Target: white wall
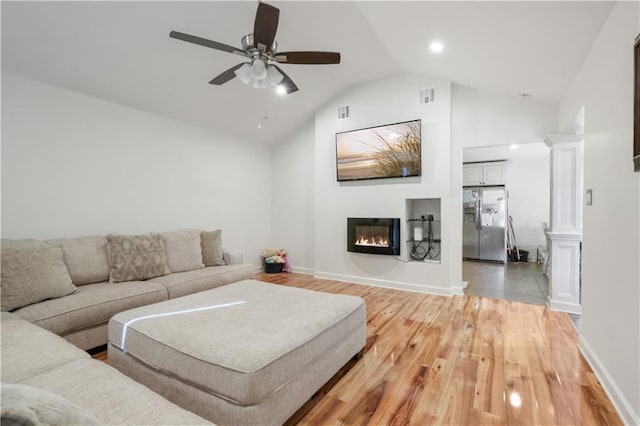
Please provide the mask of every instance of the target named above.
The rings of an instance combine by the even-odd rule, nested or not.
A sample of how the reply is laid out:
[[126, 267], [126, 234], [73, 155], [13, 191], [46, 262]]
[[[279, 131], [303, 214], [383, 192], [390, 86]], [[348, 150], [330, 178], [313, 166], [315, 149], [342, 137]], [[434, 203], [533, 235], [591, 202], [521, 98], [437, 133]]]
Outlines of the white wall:
[[507, 160], [506, 188], [509, 192], [509, 214], [512, 218], [517, 242], [519, 249], [529, 251], [529, 262], [536, 262], [536, 252], [538, 245], [546, 246], [546, 239], [541, 224], [543, 222], [549, 223], [550, 207], [550, 148], [542, 142], [519, 144], [518, 149], [512, 150], [506, 145], [495, 147], [469, 148], [464, 150], [463, 159], [470, 162], [500, 160]]
[[315, 266], [315, 228], [314, 186], [315, 160], [314, 154], [315, 122], [311, 121], [289, 138], [273, 148], [272, 157], [273, 182], [272, 189], [272, 219], [273, 246], [282, 247], [288, 249], [288, 258], [295, 272], [313, 274]]
[[[542, 142], [548, 133], [556, 132], [558, 104], [549, 102], [539, 102], [530, 99], [497, 95], [458, 85], [452, 85], [452, 112], [451, 175], [451, 194], [455, 219], [460, 225], [451, 230], [451, 245], [457, 248], [455, 254], [459, 260], [462, 254], [462, 179], [463, 148], [499, 145], [506, 145], [514, 143]], [[462, 281], [462, 263], [454, 264], [453, 280]]]
[[633, 173], [632, 160], [633, 130], [633, 41], [640, 31], [639, 2], [616, 2], [583, 65], [560, 104], [559, 113], [561, 128], [572, 123], [581, 106], [585, 107], [584, 166], [584, 189], [593, 189], [593, 205], [583, 207], [582, 316], [581, 347], [627, 424], [640, 424], [640, 301], [638, 260], [640, 256], [639, 223], [640, 219], [639, 200], [640, 173]]
[[[450, 178], [450, 82], [418, 76], [402, 75], [354, 87], [333, 99], [317, 112], [315, 127], [315, 236], [316, 240], [315, 259], [316, 276], [448, 294], [452, 293], [451, 268], [452, 262], [459, 262], [459, 258], [452, 259], [448, 233], [452, 225], [449, 194]], [[336, 177], [335, 133], [408, 120], [422, 119], [422, 177], [338, 183]], [[394, 257], [351, 253], [346, 251], [346, 217], [394, 217], [402, 219], [401, 240], [406, 240], [407, 233], [405, 200], [410, 198], [441, 198], [442, 214], [442, 263], [438, 265], [416, 262], [406, 262]], [[437, 102], [427, 105], [419, 105], [419, 90], [435, 87]], [[337, 107], [343, 105], [350, 105], [351, 119], [337, 121]], [[400, 258], [407, 259], [407, 244], [402, 244]]]
[[515, 143], [542, 142], [547, 134], [557, 130], [557, 103], [536, 101], [532, 99], [500, 95], [474, 89], [454, 84], [452, 90], [452, 107], [454, 131], [454, 144], [462, 148], [503, 145]]
[[[557, 104], [494, 95], [455, 85], [452, 106], [449, 82], [425, 77], [404, 75], [354, 87], [335, 98], [317, 112], [315, 123], [310, 124], [275, 148], [273, 160], [274, 179], [282, 189], [273, 193], [274, 243], [289, 249], [291, 262], [305, 272], [315, 271], [318, 276], [448, 294], [461, 291], [462, 205], [461, 194], [462, 178], [462, 148], [521, 142], [542, 141], [547, 134], [557, 129]], [[335, 148], [335, 132], [406, 120], [422, 118], [423, 134], [423, 177], [417, 178], [338, 183], [336, 179]], [[407, 217], [405, 199], [440, 198], [442, 210], [442, 265], [407, 263], [394, 258], [350, 253], [346, 251], [346, 217], [351, 216]], [[544, 243], [540, 222], [548, 218], [548, 194], [536, 193], [536, 203], [544, 213], [531, 218], [524, 212], [517, 215], [526, 225], [522, 233], [531, 235], [530, 251], [533, 259], [537, 243]], [[437, 87], [438, 102], [424, 107], [417, 104], [417, 91], [429, 87]], [[337, 121], [337, 106], [351, 106], [352, 119]], [[537, 171], [548, 170], [548, 162], [535, 161], [526, 166]], [[525, 178], [518, 185], [528, 190], [534, 181]], [[402, 239], [411, 231], [403, 221]], [[404, 244], [401, 259], [406, 260], [409, 252]], [[315, 247], [309, 247], [305, 241], [315, 241]], [[309, 192], [314, 192], [315, 199], [309, 199]], [[455, 134], [451, 144], [451, 125]], [[548, 183], [548, 172], [543, 179]]]
[[2, 237], [41, 239], [112, 233], [142, 233], [182, 228], [223, 229], [224, 248], [242, 250], [247, 261], [258, 265], [258, 253], [270, 242], [271, 204], [271, 179], [270, 148], [256, 145], [77, 93], [30, 80], [8, 73], [2, 73]]

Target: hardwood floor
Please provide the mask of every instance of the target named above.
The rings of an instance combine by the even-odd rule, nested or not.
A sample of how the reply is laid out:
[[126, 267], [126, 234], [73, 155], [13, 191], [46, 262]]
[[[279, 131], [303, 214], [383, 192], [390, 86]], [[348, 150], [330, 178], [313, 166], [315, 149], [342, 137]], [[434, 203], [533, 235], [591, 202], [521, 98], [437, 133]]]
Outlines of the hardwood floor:
[[254, 278], [272, 283], [334, 293], [350, 294], [362, 297], [367, 305], [367, 342], [363, 358], [357, 361], [353, 360], [344, 368], [289, 420], [288, 424], [392, 425], [401, 424], [424, 425], [482, 425], [505, 424], [540, 425], [622, 425], [621, 421], [593, 373], [577, 349], [577, 336], [567, 315], [550, 311], [544, 307], [502, 300], [469, 296], [443, 297], [320, 279], [298, 274], [260, 274]]
[[577, 337], [568, 315], [550, 311], [543, 307], [501, 300], [468, 296], [449, 298], [319, 279], [297, 274], [257, 274], [256, 279], [273, 283], [330, 292], [357, 295], [367, 301], [367, 343], [364, 356], [330, 387], [322, 390], [305, 413], [297, 412], [293, 419], [302, 424], [413, 424], [417, 425], [438, 424], [459, 425], [502, 424], [550, 425], [587, 424], [602, 425], [622, 423], [591, 370], [577, 349]]

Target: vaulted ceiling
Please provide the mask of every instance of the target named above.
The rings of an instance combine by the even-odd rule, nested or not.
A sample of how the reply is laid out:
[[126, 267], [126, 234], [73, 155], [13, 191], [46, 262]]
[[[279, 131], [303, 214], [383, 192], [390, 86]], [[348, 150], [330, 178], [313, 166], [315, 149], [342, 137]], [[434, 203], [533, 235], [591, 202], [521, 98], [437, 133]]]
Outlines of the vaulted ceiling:
[[[209, 80], [221, 72], [242, 61], [242, 57], [168, 38], [169, 31], [176, 30], [240, 47], [240, 38], [252, 31], [257, 2], [137, 2], [3, 2], [1, 6], [2, 20], [2, 68], [7, 71], [138, 109], [256, 142], [277, 143], [312, 118], [315, 111], [347, 87], [399, 73], [412, 73], [448, 79], [457, 84], [508, 95], [531, 94], [530, 101], [559, 101], [578, 71], [613, 3], [585, 1], [555, 2], [308, 2], [280, 1], [270, 3], [280, 9], [280, 21], [277, 36], [280, 51], [321, 50], [342, 52], [342, 62], [338, 65], [281, 65], [301, 90], [290, 95], [280, 96], [271, 91], [254, 89], [235, 79], [222, 86], [208, 85]], [[427, 46], [436, 39], [444, 44], [444, 52], [432, 54]]]

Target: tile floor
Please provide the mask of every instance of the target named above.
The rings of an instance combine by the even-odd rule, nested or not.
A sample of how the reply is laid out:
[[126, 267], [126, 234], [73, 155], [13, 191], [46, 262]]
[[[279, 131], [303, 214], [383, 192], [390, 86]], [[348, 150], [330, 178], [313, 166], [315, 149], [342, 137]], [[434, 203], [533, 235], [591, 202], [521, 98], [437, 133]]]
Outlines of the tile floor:
[[541, 305], [545, 305], [549, 287], [548, 279], [542, 272], [542, 265], [534, 263], [515, 263], [499, 264], [480, 262], [463, 261], [463, 280], [469, 283], [465, 289], [465, 293], [478, 296], [496, 298]]
[[[515, 263], [499, 264], [484, 262], [463, 261], [463, 280], [469, 283], [465, 289], [464, 293], [477, 296], [495, 298], [540, 305], [546, 305], [546, 299], [549, 289], [549, 281], [542, 271], [542, 265], [534, 263]], [[581, 315], [568, 314], [577, 332], [581, 331]]]

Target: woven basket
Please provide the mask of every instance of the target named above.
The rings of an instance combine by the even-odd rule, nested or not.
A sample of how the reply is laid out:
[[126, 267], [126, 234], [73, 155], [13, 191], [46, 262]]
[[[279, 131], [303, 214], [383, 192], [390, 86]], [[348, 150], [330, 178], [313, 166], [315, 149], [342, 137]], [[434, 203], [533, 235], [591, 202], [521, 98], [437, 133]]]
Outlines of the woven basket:
[[265, 261], [264, 265], [264, 269], [266, 273], [278, 273], [282, 272], [283, 266], [285, 264], [279, 263], [266, 263]]

